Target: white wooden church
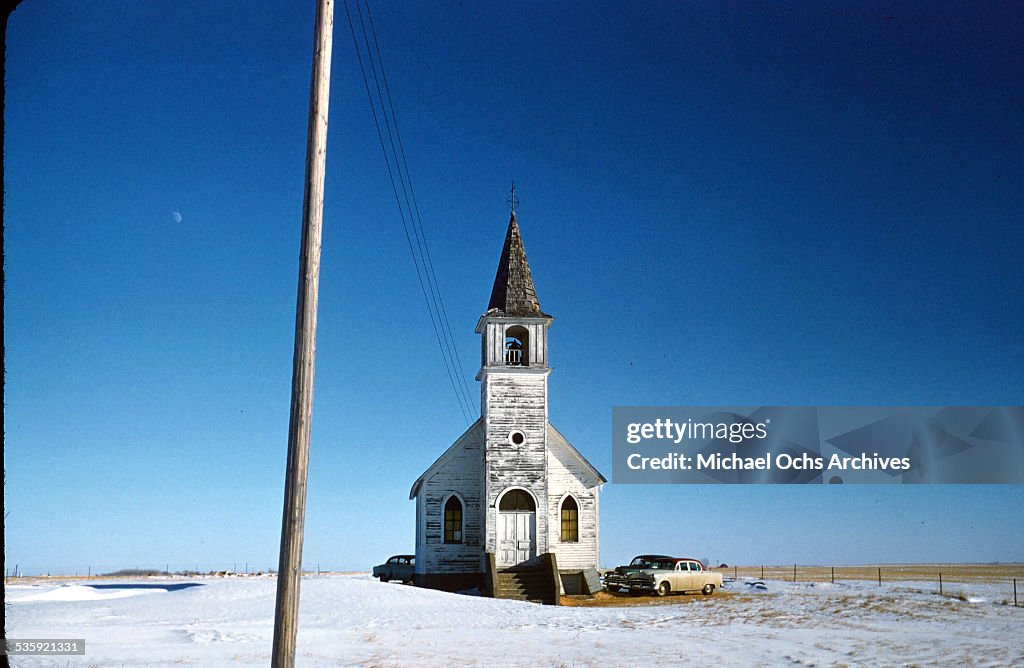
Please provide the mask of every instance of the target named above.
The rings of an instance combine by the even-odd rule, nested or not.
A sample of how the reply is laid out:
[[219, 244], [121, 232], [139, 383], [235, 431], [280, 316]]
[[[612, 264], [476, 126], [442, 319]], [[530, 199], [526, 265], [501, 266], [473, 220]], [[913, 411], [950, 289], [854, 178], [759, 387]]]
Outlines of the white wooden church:
[[599, 490], [606, 480], [550, 422], [548, 417], [549, 327], [554, 319], [540, 308], [516, 217], [513, 209], [486, 313], [479, 318], [475, 332], [481, 335], [481, 368], [476, 378], [481, 384], [481, 417], [446, 450], [413, 484], [409, 497], [416, 500], [416, 583], [421, 586], [451, 590], [477, 587], [489, 595], [530, 598], [531, 581], [543, 581], [546, 568], [566, 593], [595, 588], [599, 553]]

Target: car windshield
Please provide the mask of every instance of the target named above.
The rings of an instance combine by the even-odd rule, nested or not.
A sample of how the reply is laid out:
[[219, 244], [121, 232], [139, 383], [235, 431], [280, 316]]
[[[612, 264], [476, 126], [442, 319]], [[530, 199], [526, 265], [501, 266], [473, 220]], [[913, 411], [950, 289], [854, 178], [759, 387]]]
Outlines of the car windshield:
[[649, 567], [650, 563], [648, 559], [640, 557], [636, 557], [631, 561], [630, 566], [633, 566], [643, 568]]

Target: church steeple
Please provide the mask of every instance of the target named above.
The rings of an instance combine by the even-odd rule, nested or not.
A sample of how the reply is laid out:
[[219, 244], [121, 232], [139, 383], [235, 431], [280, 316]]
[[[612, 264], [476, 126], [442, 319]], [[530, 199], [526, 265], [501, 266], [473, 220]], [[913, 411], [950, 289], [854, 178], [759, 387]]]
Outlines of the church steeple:
[[541, 309], [532, 278], [514, 208], [515, 200], [513, 189], [511, 214], [487, 310], [478, 321], [476, 332], [482, 335], [482, 366], [476, 379], [480, 380], [490, 373], [539, 373], [546, 376], [548, 371], [547, 332], [553, 318]]
[[[481, 315], [474, 330], [481, 335], [481, 365], [475, 380], [480, 381], [480, 417], [414, 484], [409, 497], [416, 499], [416, 585], [455, 590], [478, 586], [486, 592], [496, 569], [520, 567], [527, 572], [541, 572], [545, 583], [558, 584], [560, 577], [567, 592], [574, 586], [587, 592], [594, 580], [577, 574], [596, 571], [599, 563], [598, 492], [605, 480], [548, 421], [549, 330], [554, 318], [541, 311], [516, 218], [515, 186], [507, 202], [512, 210], [487, 311]], [[522, 593], [535, 600], [539, 596], [528, 590]], [[557, 602], [557, 585], [550, 596]]]
[[508, 317], [548, 317], [541, 309], [532, 278], [516, 216], [513, 209], [510, 219], [488, 306], [488, 313], [497, 308], [497, 315]]

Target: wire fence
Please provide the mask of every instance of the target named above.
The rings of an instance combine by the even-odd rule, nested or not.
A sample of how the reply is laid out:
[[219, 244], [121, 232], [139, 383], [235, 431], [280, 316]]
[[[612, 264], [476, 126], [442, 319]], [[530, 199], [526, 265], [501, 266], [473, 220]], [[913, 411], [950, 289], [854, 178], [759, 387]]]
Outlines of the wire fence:
[[747, 579], [816, 583], [851, 581], [875, 582], [880, 587], [886, 584], [909, 583], [933, 583], [937, 594], [963, 598], [962, 588], [955, 585], [978, 584], [1002, 585], [1000, 592], [1005, 587], [1008, 602], [1012, 600], [1014, 608], [1024, 604], [1024, 564], [894, 564], [843, 566], [793, 565], [729, 566], [723, 565], [713, 569], [736, 580]]

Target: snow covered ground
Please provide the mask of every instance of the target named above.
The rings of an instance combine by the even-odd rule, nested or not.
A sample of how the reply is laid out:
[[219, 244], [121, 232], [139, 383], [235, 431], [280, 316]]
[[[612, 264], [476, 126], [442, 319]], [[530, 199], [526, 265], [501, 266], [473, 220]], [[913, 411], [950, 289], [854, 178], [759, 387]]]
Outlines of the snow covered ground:
[[[670, 665], [1024, 665], [1024, 609], [1006, 605], [1006, 586], [988, 584], [949, 584], [947, 592], [962, 593], [964, 599], [934, 594], [934, 583], [875, 584], [867, 582], [827, 584], [767, 582], [764, 592], [738, 581], [716, 596], [679, 596], [628, 607], [553, 607], [445, 593], [396, 584], [383, 584], [364, 575], [311, 578], [303, 581], [297, 663], [301, 665], [386, 666], [625, 666]], [[7, 636], [15, 638], [85, 638], [85, 657], [11, 657], [13, 666], [172, 666], [267, 665], [272, 641], [275, 581], [269, 578], [226, 578], [109, 580], [67, 584], [7, 585]]]

